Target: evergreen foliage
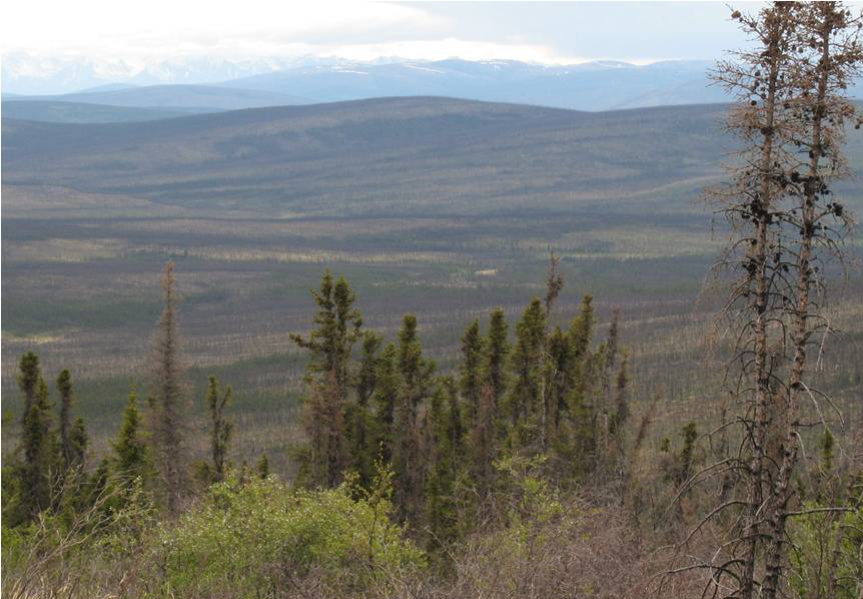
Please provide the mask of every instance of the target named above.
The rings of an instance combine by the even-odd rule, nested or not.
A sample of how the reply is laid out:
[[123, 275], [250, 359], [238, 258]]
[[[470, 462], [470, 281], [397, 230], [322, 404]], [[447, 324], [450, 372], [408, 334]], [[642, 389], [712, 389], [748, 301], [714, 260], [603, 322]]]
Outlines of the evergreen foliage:
[[72, 424], [71, 419], [71, 407], [73, 399], [72, 390], [71, 376], [68, 370], [64, 369], [57, 378], [57, 386], [60, 396], [60, 415], [59, 432], [61, 448], [61, 454], [63, 458], [64, 466], [68, 470], [72, 465], [72, 452], [70, 436]]
[[55, 496], [55, 482], [59, 474], [60, 463], [56, 436], [53, 426], [53, 420], [47, 386], [40, 375], [36, 384], [35, 397], [24, 419], [22, 433], [21, 448], [24, 462], [19, 464], [20, 492], [20, 511], [17, 521], [25, 521], [35, 519], [41, 512], [51, 506]]
[[350, 362], [353, 346], [362, 336], [362, 316], [354, 307], [356, 296], [342, 276], [335, 283], [328, 269], [322, 279], [319, 291], [312, 291], [318, 310], [313, 320], [316, 326], [307, 337], [292, 333], [291, 339], [300, 347], [310, 352], [307, 381], [310, 393], [306, 403], [305, 426], [310, 445], [302, 454], [308, 462], [301, 467], [309, 476], [311, 484], [331, 488], [340, 483], [344, 471], [349, 462], [350, 445], [346, 433], [349, 424], [356, 425], [355, 421], [347, 422], [348, 401], [350, 377]]
[[473, 428], [478, 413], [483, 383], [482, 362], [484, 354], [484, 341], [481, 335], [479, 320], [475, 320], [467, 329], [462, 339], [460, 373], [460, 387], [461, 395], [465, 403], [465, 424], [468, 429]]
[[485, 369], [484, 376], [485, 385], [489, 388], [491, 402], [496, 412], [501, 406], [508, 387], [508, 372], [507, 368], [510, 351], [510, 346], [508, 340], [508, 325], [504, 311], [498, 308], [492, 311], [490, 318], [489, 330], [486, 343], [486, 350], [484, 364]]
[[138, 408], [138, 394], [133, 390], [130, 394], [123, 415], [122, 423], [116, 439], [112, 443], [113, 454], [110, 461], [110, 469], [121, 486], [127, 489], [131, 489], [137, 480], [147, 483], [152, 475], [153, 468], [151, 451], [143, 433], [141, 415]]
[[215, 482], [220, 482], [224, 480], [229, 463], [227, 459], [228, 448], [233, 430], [233, 423], [227, 420], [224, 411], [232, 396], [232, 389], [230, 385], [220, 400], [218, 380], [212, 376], [208, 379], [207, 403], [212, 424], [211, 439], [211, 448], [210, 481]]

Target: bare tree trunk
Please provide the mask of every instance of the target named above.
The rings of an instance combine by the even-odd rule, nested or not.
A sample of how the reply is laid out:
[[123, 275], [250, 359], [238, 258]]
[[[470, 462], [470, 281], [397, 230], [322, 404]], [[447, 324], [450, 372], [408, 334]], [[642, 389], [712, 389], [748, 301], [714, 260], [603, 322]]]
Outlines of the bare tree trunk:
[[744, 535], [746, 548], [743, 559], [745, 565], [741, 583], [742, 599], [751, 599], [755, 590], [755, 571], [756, 553], [760, 537], [760, 511], [763, 500], [763, 491], [766, 480], [764, 459], [768, 431], [772, 417], [770, 378], [768, 363], [768, 312], [769, 277], [767, 271], [767, 257], [772, 203], [773, 147], [775, 130], [776, 92], [779, 78], [783, 24], [777, 19], [771, 26], [768, 45], [766, 51], [769, 58], [769, 72], [767, 78], [767, 96], [763, 106], [764, 117], [760, 172], [760, 195], [752, 203], [761, 210], [752, 210], [758, 219], [754, 239], [755, 245], [751, 257], [752, 271], [755, 287], [753, 334], [754, 342], [754, 373], [755, 389], [754, 426], [750, 433], [752, 450], [748, 496], [748, 512], [745, 519]]
[[840, 23], [834, 19], [836, 4], [832, 2], [821, 2], [814, 7], [816, 34], [821, 49], [817, 69], [816, 92], [811, 113], [808, 174], [803, 181], [801, 213], [800, 240], [796, 269], [798, 279], [796, 304], [791, 311], [792, 330], [791, 337], [794, 352], [788, 386], [783, 395], [785, 399], [786, 429], [783, 434], [781, 462], [767, 509], [767, 517], [770, 531], [768, 535], [769, 541], [765, 556], [766, 570], [763, 598], [774, 599], [778, 596], [782, 572], [787, 517], [786, 513], [791, 494], [790, 489], [791, 479], [798, 457], [799, 419], [801, 397], [806, 387], [804, 377], [806, 370], [807, 348], [812, 331], [809, 324], [812, 309], [810, 294], [813, 282], [812, 256], [818, 218], [816, 211], [818, 196], [824, 185], [821, 174], [820, 164], [827, 141], [824, 137], [823, 128], [824, 119], [829, 116], [826, 103], [831, 72], [831, 48], [835, 26]]

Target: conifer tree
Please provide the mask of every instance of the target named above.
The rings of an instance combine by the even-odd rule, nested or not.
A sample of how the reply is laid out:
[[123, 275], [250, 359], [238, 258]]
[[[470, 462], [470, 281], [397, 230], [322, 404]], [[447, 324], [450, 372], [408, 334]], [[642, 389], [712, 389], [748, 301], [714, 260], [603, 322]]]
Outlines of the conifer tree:
[[430, 471], [425, 487], [426, 502], [425, 511], [429, 533], [428, 548], [433, 551], [456, 540], [458, 533], [458, 517], [455, 485], [458, 472], [461, 468], [463, 451], [464, 451], [462, 418], [459, 408], [455, 384], [451, 377], [443, 380], [432, 397], [428, 413], [428, 435], [430, 439]]
[[377, 375], [380, 359], [378, 354], [382, 341], [380, 336], [368, 330], [363, 337], [362, 357], [356, 379], [356, 403], [349, 406], [348, 415], [352, 467], [359, 477], [359, 484], [364, 488], [369, 488], [375, 476], [375, 464], [381, 447], [375, 447], [372, 417], [371, 400], [375, 392]]
[[464, 426], [463, 411], [459, 401], [459, 396], [457, 392], [455, 382], [449, 377], [447, 377], [440, 383], [443, 388], [446, 401], [446, 411], [447, 421], [445, 430], [447, 445], [451, 453], [454, 465], [461, 465], [466, 451], [465, 440], [466, 430]]
[[592, 305], [592, 295], [585, 295], [582, 300], [577, 316], [573, 319], [568, 333], [573, 349], [573, 356], [575, 360], [580, 362], [584, 360], [588, 353], [593, 335], [593, 330], [595, 323], [595, 317]]
[[86, 456], [86, 452], [89, 442], [89, 438], [87, 434], [83, 418], [77, 416], [71, 427], [69, 434], [69, 462], [67, 468], [78, 469], [82, 468], [84, 464]]
[[133, 390], [129, 396], [127, 405], [124, 411], [121, 427], [116, 439], [111, 443], [113, 453], [109, 465], [111, 471], [118, 481], [125, 489], [131, 490], [137, 479], [146, 484], [152, 473], [152, 458], [150, 449], [143, 434], [141, 417], [138, 407], [138, 394]]
[[225, 478], [226, 471], [228, 466], [227, 457], [228, 448], [233, 430], [233, 423], [227, 420], [224, 413], [225, 408], [231, 399], [233, 389], [229, 386], [220, 400], [219, 395], [219, 386], [218, 381], [214, 376], [210, 376], [208, 381], [207, 402], [212, 424], [211, 439], [211, 460], [210, 477], [212, 482], [222, 482]]
[[340, 483], [342, 471], [349, 465], [348, 448], [346, 440], [346, 420], [349, 380], [349, 366], [353, 345], [361, 338], [362, 316], [353, 306], [357, 298], [343, 276], [334, 282], [329, 269], [322, 278], [320, 290], [311, 292], [319, 308], [314, 319], [315, 327], [307, 338], [297, 334], [291, 334], [291, 340], [310, 354], [307, 379], [310, 389], [310, 396], [306, 403], [305, 427], [310, 441], [307, 470], [312, 474], [315, 484], [332, 487]]
[[317, 374], [325, 378], [334, 377], [334, 383], [342, 399], [347, 398], [348, 367], [353, 346], [361, 336], [362, 316], [353, 306], [356, 300], [356, 296], [343, 276], [334, 282], [331, 272], [327, 270], [323, 276], [319, 291], [311, 291], [318, 307], [314, 320], [315, 327], [307, 338], [293, 333], [290, 338], [300, 347], [309, 351], [310, 355], [309, 370], [310, 374]]
[[507, 429], [501, 418], [508, 388], [510, 347], [508, 340], [508, 326], [503, 309], [497, 308], [491, 314], [488, 335], [483, 344], [483, 355], [481, 365], [481, 384], [476, 417], [471, 427], [467, 430], [467, 440], [472, 466], [471, 470], [477, 485], [477, 492], [484, 498], [493, 485], [494, 472], [493, 463], [498, 456], [498, 449]]
[[508, 384], [508, 364], [510, 349], [508, 338], [508, 326], [503, 309], [497, 308], [491, 313], [488, 337], [485, 345], [484, 378], [484, 384], [489, 388], [491, 401], [495, 411], [502, 407]]
[[[47, 385], [36, 370], [35, 394], [29, 409], [24, 418], [21, 442], [21, 448], [23, 455], [23, 463], [18, 464], [18, 471], [21, 511], [16, 519], [19, 522], [32, 520], [41, 512], [51, 506], [53, 498], [54, 484], [61, 463], [58, 454], [58, 446], [53, 426], [53, 422]], [[30, 379], [26, 379], [21, 385], [23, 392], [28, 393]], [[29, 369], [33, 362], [21, 363]], [[22, 368], [22, 374], [33, 372]]]
[[57, 386], [60, 396], [60, 419], [59, 428], [61, 451], [65, 469], [68, 470], [72, 463], [72, 453], [70, 436], [72, 424], [71, 419], [71, 407], [73, 399], [71, 376], [68, 370], [64, 369], [57, 378]]
[[484, 353], [479, 321], [476, 320], [468, 326], [462, 339], [460, 371], [460, 391], [465, 404], [465, 424], [468, 429], [473, 428], [480, 402], [481, 390], [483, 383], [482, 362]]
[[546, 437], [550, 440], [552, 445], [557, 443], [561, 426], [561, 420], [567, 416], [570, 396], [575, 383], [576, 372], [573, 347], [567, 334], [562, 331], [560, 327], [556, 327], [547, 339], [548, 355], [548, 387], [545, 394], [546, 426]]
[[422, 354], [422, 347], [417, 334], [417, 321], [415, 316], [406, 314], [399, 335], [398, 361], [402, 386], [396, 409], [395, 418], [393, 458], [395, 478], [396, 501], [406, 519], [414, 521], [420, 510], [420, 500], [423, 489], [422, 485], [423, 469], [419, 452], [421, 432], [418, 425], [418, 416], [421, 403], [427, 398], [433, 382], [434, 363], [425, 359]]
[[379, 353], [382, 343], [382, 338], [377, 334], [370, 331], [366, 331], [363, 337], [363, 341], [362, 356], [359, 371], [357, 377], [357, 400], [360, 405], [368, 405], [371, 398], [375, 391], [379, 358]]
[[256, 464], [256, 472], [259, 478], [263, 480], [267, 479], [269, 475], [269, 463], [267, 455], [264, 453], [262, 453]]
[[36, 394], [41, 374], [39, 359], [35, 353], [31, 351], [24, 354], [19, 361], [19, 371], [17, 375], [17, 380], [19, 388], [22, 392], [24, 403], [21, 418], [22, 424], [27, 415], [36, 398]]
[[543, 388], [546, 372], [544, 355], [546, 322], [544, 309], [541, 301], [537, 297], [529, 304], [517, 326], [516, 333], [516, 342], [512, 356], [512, 369], [514, 373], [514, 382], [509, 396], [507, 409], [512, 428], [510, 438], [513, 450], [534, 453], [541, 452], [542, 430]]
[[845, 9], [840, 2], [773, 2], [750, 15], [736, 10], [731, 14], [752, 43], [719, 65], [712, 77], [738, 99], [726, 122], [742, 143], [732, 165], [730, 181], [711, 192], [732, 229], [728, 245], [715, 270], [732, 276], [721, 314], [727, 321], [722, 328], [733, 333], [733, 354], [727, 374], [736, 403], [731, 422], [740, 425], [740, 440], [722, 462], [728, 463], [734, 481], [707, 518], [720, 523], [731, 523], [720, 548], [727, 555], [717, 564], [713, 547], [695, 562], [710, 581], [703, 594], [726, 594], [745, 599], [775, 599], [786, 595], [789, 515], [796, 510], [794, 478], [797, 466], [803, 405], [821, 401], [807, 381], [810, 372], [807, 348], [816, 332], [821, 344], [831, 329], [822, 311], [826, 301], [824, 265], [832, 259], [844, 260], [843, 241], [853, 222], [828, 185], [848, 173], [842, 149], [845, 125], [855, 119], [855, 108], [845, 95], [863, 65], [860, 17]]
[[321, 382], [313, 381], [311, 385], [311, 393], [306, 403], [304, 422], [309, 439], [308, 463], [304, 469], [308, 474], [313, 485], [325, 488], [334, 488], [341, 482], [343, 473], [349, 466], [349, 460], [345, 421], [345, 408], [335, 372], [331, 371]]
[[582, 477], [592, 470], [595, 464], [597, 424], [593, 393], [598, 363], [604, 363], [604, 359], [590, 351], [596, 317], [592, 305], [592, 296], [584, 295], [577, 316], [573, 319], [567, 332], [570, 344], [573, 375], [573, 387], [569, 393], [568, 404], [567, 441], [569, 458], [573, 474]]
[[377, 458], [386, 465], [392, 461], [394, 445], [394, 434], [393, 430], [395, 421], [396, 407], [402, 394], [402, 379], [398, 364], [398, 351], [395, 344], [391, 343], [386, 346], [377, 365], [375, 390], [372, 398], [375, 406], [374, 419], [373, 449]]
[[155, 409], [153, 416], [152, 442], [166, 507], [169, 513], [176, 514], [179, 508], [179, 501], [186, 492], [188, 483], [188, 456], [185, 442], [186, 428], [186, 407], [182, 390], [181, 377], [182, 373], [179, 356], [179, 338], [177, 328], [177, 302], [175, 284], [174, 263], [170, 260], [165, 266], [161, 282], [163, 292], [164, 306], [160, 319], [155, 344], [155, 379], [156, 387], [152, 405]]
[[498, 456], [498, 417], [491, 386], [484, 386], [481, 393], [479, 409], [474, 427], [469, 436], [469, 445], [472, 479], [475, 483], [477, 492], [480, 499], [485, 499], [493, 486], [495, 471], [493, 465]]

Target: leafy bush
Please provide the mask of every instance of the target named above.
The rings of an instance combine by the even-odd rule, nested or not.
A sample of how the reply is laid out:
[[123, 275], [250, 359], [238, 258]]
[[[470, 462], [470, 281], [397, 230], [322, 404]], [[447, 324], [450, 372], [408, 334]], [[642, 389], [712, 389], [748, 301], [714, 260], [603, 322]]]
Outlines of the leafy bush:
[[814, 513], [795, 521], [791, 527], [792, 548], [791, 555], [792, 574], [789, 578], [794, 596], [809, 598], [832, 597], [839, 599], [857, 599], [863, 587], [863, 507], [843, 513], [817, 510], [830, 509], [815, 503], [807, 503], [802, 507]]
[[206, 499], [174, 525], [167, 524], [162, 530], [160, 551], [166, 578], [166, 593], [186, 597], [207, 596], [254, 597], [269, 596], [279, 588], [288, 587], [312, 575], [319, 576], [330, 586], [353, 591], [380, 584], [397, 571], [423, 569], [424, 554], [403, 537], [403, 530], [389, 522], [390, 505], [387, 498], [375, 493], [355, 499], [356, 490], [347, 484], [333, 490], [313, 491], [293, 489], [271, 477], [242, 484], [231, 481], [212, 486]]

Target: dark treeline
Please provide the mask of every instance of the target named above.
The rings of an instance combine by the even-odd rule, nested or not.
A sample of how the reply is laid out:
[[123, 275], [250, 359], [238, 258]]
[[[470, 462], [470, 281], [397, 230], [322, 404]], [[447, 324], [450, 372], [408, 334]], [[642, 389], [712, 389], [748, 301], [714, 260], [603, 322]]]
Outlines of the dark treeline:
[[[591, 296], [584, 297], [577, 315], [566, 327], [551, 324], [555, 300], [563, 285], [553, 256], [546, 297], [532, 299], [511, 331], [502, 309], [491, 311], [484, 334], [479, 318], [468, 325], [463, 336], [457, 370], [439, 374], [433, 361], [424, 356], [416, 316], [406, 314], [396, 340], [386, 343], [378, 333], [364, 328], [355, 295], [344, 277], [334, 278], [328, 270], [313, 295], [317, 308], [309, 336], [291, 335], [294, 342], [309, 353], [303, 416], [305, 438], [285, 448], [298, 468], [295, 486], [330, 490], [350, 480], [358, 491], [371, 492], [383, 477], [392, 482], [392, 496], [398, 519], [431, 547], [454, 541], [471, 531], [475, 523], [496, 515], [495, 503], [505, 486], [503, 472], [515, 462], [564, 487], [620, 481], [628, 445], [624, 433], [628, 418], [627, 371], [629, 356], [619, 340], [619, 314], [616, 310], [605, 342], [594, 343], [595, 319]], [[252, 471], [245, 463], [235, 469], [229, 456], [233, 424], [224, 413], [233, 393], [211, 376], [204, 401], [210, 427], [209, 459], [192, 463], [189, 456], [189, 407], [183, 388], [173, 263], [167, 264], [162, 281], [165, 305], [157, 330], [149, 397], [142, 409], [135, 389], [130, 393], [121, 424], [108, 456], [89, 468], [85, 422], [80, 417], [72, 421], [74, 394], [71, 374], [65, 369], [58, 378], [59, 411], [52, 403], [37, 354], [29, 352], [20, 359], [18, 381], [23, 400], [20, 443], [4, 467], [4, 523], [12, 528], [36, 521], [45, 510], [69, 515], [92, 506], [108, 494], [144, 501], [172, 516], [210, 484], [225, 481], [232, 470], [247, 478]], [[262, 455], [255, 472], [267, 476], [268, 458]]]
[[304, 421], [308, 442], [297, 449], [296, 456], [300, 464], [299, 482], [329, 489], [354, 475], [363, 489], [370, 489], [383, 468], [393, 471], [394, 500], [401, 519], [417, 530], [425, 530], [431, 544], [449, 540], [470, 528], [479, 515], [490, 509], [501, 483], [497, 475], [502, 463], [517, 461], [529, 464], [560, 485], [575, 485], [587, 479], [610, 481], [622, 471], [627, 446], [623, 433], [629, 413], [627, 390], [627, 354], [620, 345], [617, 311], [606, 340], [594, 348], [595, 319], [591, 296], [584, 297], [578, 314], [566, 327], [551, 324], [554, 302], [562, 281], [553, 275], [545, 298], [531, 301], [514, 327], [514, 340], [510, 341], [509, 326], [502, 309], [492, 311], [484, 334], [479, 318], [468, 325], [462, 338], [457, 372], [437, 374], [435, 362], [424, 356], [415, 315], [405, 315], [396, 341], [385, 343], [377, 333], [365, 329], [348, 282], [327, 272], [314, 296], [318, 308], [310, 335], [292, 337], [309, 355]]

